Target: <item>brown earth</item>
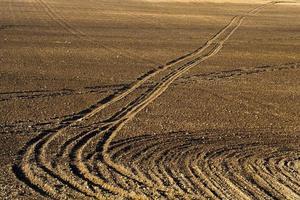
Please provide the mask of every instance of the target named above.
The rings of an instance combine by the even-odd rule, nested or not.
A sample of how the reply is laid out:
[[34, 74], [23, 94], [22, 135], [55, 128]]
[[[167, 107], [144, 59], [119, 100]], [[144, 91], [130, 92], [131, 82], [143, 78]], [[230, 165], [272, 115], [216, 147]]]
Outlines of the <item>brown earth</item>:
[[296, 4], [280, 2], [253, 1], [253, 4], [239, 3], [220, 3], [197, 1], [151, 1], [92, 0], [88, 1], [28, 0], [0, 0], [0, 126], [1, 156], [0, 199], [300, 199], [300, 23], [300, 7]]

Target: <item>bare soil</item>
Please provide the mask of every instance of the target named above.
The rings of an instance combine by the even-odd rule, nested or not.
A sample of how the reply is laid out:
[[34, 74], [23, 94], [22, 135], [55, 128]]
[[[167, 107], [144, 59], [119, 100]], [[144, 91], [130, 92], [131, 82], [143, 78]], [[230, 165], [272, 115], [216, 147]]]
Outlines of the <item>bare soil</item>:
[[184, 1], [92, 0], [88, 1], [72, 0], [9, 0], [0, 2], [0, 159], [0, 199], [7, 199], [300, 199], [300, 6], [296, 3], [257, 1]]

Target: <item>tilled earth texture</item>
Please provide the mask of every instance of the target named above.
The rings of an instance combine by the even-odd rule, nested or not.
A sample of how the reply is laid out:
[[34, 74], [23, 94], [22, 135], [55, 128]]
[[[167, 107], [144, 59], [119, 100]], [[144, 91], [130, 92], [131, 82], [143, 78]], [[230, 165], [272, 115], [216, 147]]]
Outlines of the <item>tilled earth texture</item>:
[[237, 199], [281, 199], [300, 200], [300, 3], [296, 1], [232, 0], [223, 1], [151, 0], [0, 0], [0, 199], [177, 199]]

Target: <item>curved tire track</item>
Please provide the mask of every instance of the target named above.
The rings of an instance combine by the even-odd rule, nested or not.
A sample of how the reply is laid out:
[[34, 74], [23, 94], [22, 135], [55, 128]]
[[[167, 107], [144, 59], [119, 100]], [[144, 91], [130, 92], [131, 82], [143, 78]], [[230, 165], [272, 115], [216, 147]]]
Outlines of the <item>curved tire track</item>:
[[[219, 52], [224, 44], [242, 23], [246, 16], [235, 16], [232, 21], [202, 47], [189, 54], [183, 56], [145, 75], [129, 86], [127, 90], [113, 97], [104, 103], [96, 105], [65, 125], [43, 133], [28, 143], [21, 153], [21, 162], [17, 164], [13, 168], [18, 178], [38, 192], [53, 198], [92, 198], [100, 199], [116, 195], [133, 199], [164, 198], [187, 198], [200, 199], [201, 195], [222, 198], [240, 197], [248, 200], [250, 192], [246, 189], [242, 189], [238, 183], [224, 176], [224, 159], [236, 159], [236, 155], [242, 150], [251, 151], [251, 148], [256, 148], [255, 144], [247, 145], [242, 144], [234, 145], [234, 149], [220, 148], [204, 149], [197, 141], [202, 144], [200, 139], [193, 135], [173, 137], [148, 136], [137, 141], [134, 138], [120, 144], [112, 143], [119, 130], [149, 104], [155, 100], [178, 78], [190, 69]], [[280, 190], [291, 192], [291, 197], [297, 197], [298, 186], [294, 184], [292, 189], [272, 178], [271, 182], [277, 185], [276, 190], [263, 182], [264, 178], [269, 177], [263, 168], [259, 174], [254, 175], [253, 170], [258, 169], [254, 162], [261, 160], [256, 159], [257, 154], [250, 154], [251, 160], [251, 165], [245, 167], [245, 173], [250, 174], [255, 181], [264, 191], [259, 192], [269, 191], [265, 195], [274, 197], [285, 196]], [[156, 170], [148, 173], [147, 168], [142, 168], [143, 163], [137, 164], [141, 161], [145, 162], [145, 157], [139, 158], [145, 151], [154, 160], [148, 164]], [[117, 157], [123, 153], [127, 154], [126, 163], [130, 157], [135, 160], [136, 168], [121, 163]], [[106, 119], [101, 118], [100, 113], [116, 105], [120, 107]], [[267, 5], [272, 5], [277, 2], [272, 2], [248, 12], [247, 16], [256, 14]], [[145, 86], [153, 79], [158, 79], [155, 85], [145, 90]], [[133, 147], [131, 143], [142, 142], [138, 149], [128, 147], [129, 143]], [[95, 121], [99, 123], [100, 127], [90, 127], [89, 124]], [[289, 157], [297, 159], [298, 154], [294, 151]], [[114, 146], [121, 146], [125, 148], [117, 148], [121, 151], [114, 153]], [[192, 162], [187, 155], [197, 155]], [[203, 185], [209, 187], [198, 193], [198, 191]], [[180, 164], [185, 163], [184, 167], [172, 167]], [[216, 168], [220, 168], [220, 172], [215, 173]], [[206, 162], [203, 166], [198, 162]], [[166, 142], [170, 147], [166, 149]], [[187, 176], [188, 172], [193, 178]], [[289, 173], [285, 172], [288, 177]]]

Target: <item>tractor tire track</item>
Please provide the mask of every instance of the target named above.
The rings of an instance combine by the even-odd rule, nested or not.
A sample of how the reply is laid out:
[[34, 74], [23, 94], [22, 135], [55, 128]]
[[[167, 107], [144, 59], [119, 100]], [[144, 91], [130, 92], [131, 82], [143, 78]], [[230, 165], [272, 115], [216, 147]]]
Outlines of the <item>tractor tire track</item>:
[[[8, 101], [20, 99], [25, 100], [29, 100], [39, 98], [44, 98], [55, 97], [76, 95], [105, 93], [110, 91], [118, 93], [123, 91], [133, 85], [133, 83], [129, 84], [106, 85], [86, 87], [78, 90], [70, 89], [53, 90], [51, 91], [47, 90], [31, 91], [25, 91], [3, 92], [0, 93], [0, 101]], [[226, 70], [222, 71], [199, 74], [189, 76], [185, 76], [177, 80], [174, 84], [179, 84], [195, 82], [206, 81], [214, 81], [226, 79], [230, 79], [243, 76], [252, 75], [257, 75], [263, 73], [279, 71], [286, 70], [298, 70], [300, 67], [300, 63], [284, 63], [286, 64], [262, 66], [247, 68], [239, 68], [232, 70]], [[149, 88], [154, 86], [158, 82], [152, 82], [144, 86], [144, 88]], [[144, 75], [147, 76], [148, 72]]]
[[159, 63], [154, 62], [131, 52], [125, 51], [127, 50], [122, 50], [118, 48], [111, 45], [109, 46], [102, 44], [95, 38], [86, 34], [86, 33], [74, 27], [74, 26], [67, 22], [67, 20], [61, 15], [57, 12], [56, 12], [54, 8], [44, 1], [42, 0], [36, 0], [36, 1], [45, 11], [51, 19], [59, 25], [65, 30], [70, 33], [77, 38], [83, 41], [94, 43], [96, 44], [107, 51], [114, 53], [114, 54], [123, 56], [126, 58], [134, 60], [138, 60], [143, 61], [149, 63], [149, 62], [156, 65], [159, 65]]
[[[139, 170], [138, 173], [134, 173], [131, 168], [115, 161], [110, 155], [112, 141], [122, 127], [148, 105], [158, 98], [178, 78], [190, 69], [196, 66], [203, 61], [217, 54], [222, 48], [224, 44], [243, 22], [246, 16], [235, 16], [233, 20], [202, 47], [193, 52], [173, 61], [146, 75], [133, 84], [124, 92], [111, 98], [105, 103], [96, 105], [66, 125], [42, 134], [32, 141], [23, 149], [21, 162], [14, 166], [15, 173], [20, 179], [37, 191], [54, 198], [65, 198], [77, 196], [86, 197], [93, 197], [97, 199], [105, 198], [105, 195], [118, 195], [123, 197], [147, 199], [151, 196], [161, 198], [199, 198], [198, 194], [194, 194], [196, 190], [193, 185], [193, 181], [185, 177], [177, 177], [179, 171], [165, 168], [166, 164], [170, 162], [175, 166], [186, 158], [173, 159], [172, 155], [165, 157], [161, 153], [158, 158], [164, 162], [154, 161], [161, 168], [157, 174], [164, 173], [178, 188], [166, 187], [161, 183], [158, 187], [152, 177]], [[221, 173], [216, 176], [213, 172], [212, 164], [210, 160], [205, 167], [206, 172], [200, 175], [209, 178], [212, 193], [207, 194], [229, 198], [238, 194], [247, 199], [247, 194], [228, 179], [221, 187], [218, 183], [223, 180]], [[86, 127], [79, 131], [77, 125], [83, 125], [89, 121], [95, 119], [100, 111], [130, 96], [134, 99], [122, 106], [117, 113], [102, 121], [101, 127], [90, 130]], [[160, 79], [155, 85], [137, 97], [131, 94], [148, 82], [151, 78]], [[188, 151], [190, 147], [194, 148], [195, 142], [191, 141], [193, 137], [187, 136], [187, 143], [180, 146]], [[248, 16], [254, 15], [267, 5], [274, 5], [275, 1], [248, 12]], [[102, 163], [101, 172], [93, 170], [95, 163]], [[56, 188], [57, 183], [64, 189], [64, 193], [60, 193]], [[202, 159], [216, 159], [207, 153]], [[217, 156], [226, 153], [227, 149], [222, 149]], [[61, 152], [61, 139], [66, 140]], [[122, 184], [117, 184], [118, 180], [109, 179], [122, 179]], [[160, 179], [160, 175], [156, 175], [154, 179]], [[53, 150], [52, 146], [59, 147]], [[57, 150], [62, 153], [57, 154]], [[129, 192], [128, 188], [132, 188]]]
[[256, 67], [246, 68], [239, 68], [231, 70], [226, 70], [217, 72], [213, 72], [195, 75], [187, 76], [181, 77], [183, 78], [178, 79], [177, 83], [187, 83], [192, 82], [207, 81], [214, 81], [233, 78], [238, 77], [250, 75], [257, 75], [263, 73], [279, 71], [286, 70], [298, 70], [300, 67], [300, 63], [284, 63], [286, 64], [274, 65], [269, 65]]
[[[148, 154], [148, 160], [155, 159], [155, 155], [161, 157], [161, 154], [166, 154], [165, 149], [173, 148], [174, 151], [167, 150], [170, 156], [166, 155], [167, 157], [179, 160], [175, 162], [169, 161], [166, 163], [161, 162], [156, 164], [164, 169], [168, 166], [179, 171], [171, 175], [179, 176], [180, 172], [186, 175], [185, 171], [192, 170], [200, 183], [199, 187], [202, 188], [204, 183], [212, 192], [205, 191], [205, 195], [210, 195], [214, 198], [237, 198], [248, 199], [248, 197], [262, 199], [272, 199], [276, 198], [297, 199], [299, 196], [299, 186], [294, 186], [289, 189], [289, 193], [284, 192], [291, 183], [287, 180], [275, 180], [275, 178], [271, 178], [272, 184], [278, 185], [277, 190], [273, 187], [267, 187], [261, 180], [260, 176], [265, 176], [265, 170], [259, 170], [262, 168], [275, 165], [267, 165], [272, 162], [261, 163], [267, 156], [273, 159], [278, 159], [282, 161], [286, 158], [294, 158], [299, 159], [299, 149], [294, 149], [287, 152], [280, 150], [275, 150], [272, 146], [279, 141], [273, 141], [271, 146], [270, 144], [263, 144], [248, 142], [239, 144], [232, 147], [226, 147], [217, 149], [209, 144], [217, 143], [223, 143], [219, 141], [212, 141], [208, 138], [203, 139], [202, 135], [206, 135], [205, 133], [197, 134], [184, 134], [180, 133], [174, 134], [171, 133], [163, 136], [153, 135], [150, 139], [148, 134], [144, 139], [136, 138], [129, 138], [127, 146], [132, 146], [129, 151], [139, 156], [144, 156], [144, 153], [136, 153], [136, 145], [141, 146], [151, 144], [153, 140], [157, 141], [155, 154]], [[123, 156], [124, 148], [118, 148], [118, 144], [127, 145], [121, 141], [115, 141], [111, 147], [111, 151], [115, 154]], [[143, 165], [148, 167], [141, 168], [143, 173], [151, 173], [153, 166], [145, 163], [141, 157], [136, 165]], [[244, 168], [244, 166], [250, 166], [254, 164], [257, 168], [255, 173]], [[128, 159], [120, 161], [123, 163], [132, 162], [133, 157], [127, 157]], [[198, 172], [205, 172], [204, 178], [199, 178]], [[281, 173], [282, 170], [271, 170], [272, 173]], [[187, 163], [182, 170], [182, 160]], [[241, 132], [238, 134], [244, 134], [242, 130], [233, 132]], [[196, 173], [195, 167], [201, 167]], [[244, 197], [240, 195], [242, 191], [245, 194]], [[270, 149], [266, 151], [261, 151], [261, 149]], [[236, 189], [232, 190], [234, 184]], [[191, 168], [184, 168], [189, 165]], [[236, 180], [245, 180], [243, 181], [234, 181]], [[118, 157], [114, 158], [119, 161]], [[262, 180], [270, 180], [264, 178]]]

